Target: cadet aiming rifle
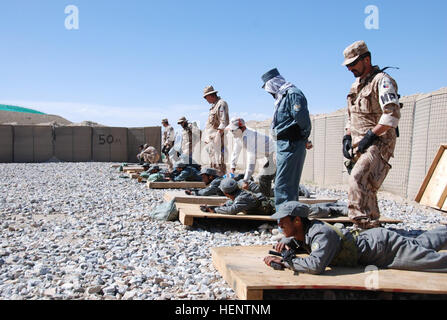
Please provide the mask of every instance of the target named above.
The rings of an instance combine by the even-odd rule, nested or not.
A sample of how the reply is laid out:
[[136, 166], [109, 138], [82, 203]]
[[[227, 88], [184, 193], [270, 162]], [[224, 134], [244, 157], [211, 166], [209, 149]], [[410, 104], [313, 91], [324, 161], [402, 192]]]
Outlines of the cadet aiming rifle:
[[208, 209], [212, 209], [214, 212], [215, 210], [218, 206], [212, 206], [202, 205], [201, 207], [200, 205], [200, 210], [203, 212], [209, 213]]

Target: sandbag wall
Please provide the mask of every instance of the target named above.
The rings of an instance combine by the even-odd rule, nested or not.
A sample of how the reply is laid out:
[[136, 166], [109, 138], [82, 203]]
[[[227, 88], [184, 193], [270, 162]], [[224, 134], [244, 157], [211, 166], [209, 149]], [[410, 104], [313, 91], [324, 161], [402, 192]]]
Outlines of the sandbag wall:
[[146, 143], [154, 146], [160, 151], [161, 139], [161, 127], [155, 127], [142, 128], [142, 135], [131, 140], [132, 144], [128, 144], [130, 130], [131, 132], [135, 129], [108, 127], [63, 127], [41, 126], [20, 126], [0, 125], [0, 162], [7, 163], [13, 162], [24, 163], [32, 163], [45, 162], [51, 159], [55, 159], [65, 162], [136, 162], [135, 156], [138, 151], [138, 145]]

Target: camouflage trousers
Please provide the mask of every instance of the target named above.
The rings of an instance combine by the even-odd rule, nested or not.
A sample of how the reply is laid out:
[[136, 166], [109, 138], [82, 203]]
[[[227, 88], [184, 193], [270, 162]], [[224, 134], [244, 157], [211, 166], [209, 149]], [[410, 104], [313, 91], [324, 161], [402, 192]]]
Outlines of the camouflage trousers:
[[143, 156], [145, 162], [147, 163], [154, 164], [158, 162], [160, 158], [160, 155], [158, 153], [154, 154], [150, 154], [144, 153]]
[[171, 159], [169, 155], [169, 151], [172, 149], [173, 145], [173, 143], [168, 143], [165, 145], [166, 153], [164, 153], [165, 157], [165, 162], [166, 162], [168, 166], [168, 170], [171, 171], [173, 170], [173, 164]]
[[350, 220], [358, 227], [364, 229], [370, 229], [380, 226], [379, 220], [380, 216], [380, 211], [378, 205], [377, 193], [384, 181], [391, 167], [388, 161], [390, 159], [384, 159], [381, 154], [380, 150], [376, 145], [372, 145], [359, 159], [353, 169], [349, 178], [348, 203], [348, 212]]
[[213, 140], [206, 145], [206, 149], [210, 159], [210, 167], [216, 169], [221, 177], [226, 174], [225, 152], [224, 145], [224, 136], [217, 133], [217, 136], [211, 140]]

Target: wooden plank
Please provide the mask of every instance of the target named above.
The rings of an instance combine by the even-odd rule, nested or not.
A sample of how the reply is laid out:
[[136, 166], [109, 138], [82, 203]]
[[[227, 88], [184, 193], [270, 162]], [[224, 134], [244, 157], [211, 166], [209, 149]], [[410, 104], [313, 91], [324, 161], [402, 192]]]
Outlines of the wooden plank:
[[441, 209], [444, 203], [447, 196], [447, 152], [444, 151], [442, 155], [438, 161], [435, 169], [427, 185], [423, 195], [420, 201], [421, 204], [424, 205], [439, 209]]
[[[200, 205], [180, 203], [176, 203], [177, 208], [179, 211], [179, 218], [181, 222], [185, 225], [189, 226], [193, 225], [194, 218], [211, 219], [222, 219], [239, 220], [262, 221], [276, 221], [269, 216], [263, 215], [247, 215], [243, 214], [233, 215], [226, 215], [202, 212], [200, 209]], [[337, 223], [348, 224], [352, 223], [348, 217], [338, 217], [336, 218], [332, 218], [318, 219], [318, 220], [333, 224]], [[395, 224], [402, 223], [402, 221], [383, 217], [379, 220], [383, 224]]]
[[185, 194], [184, 191], [171, 191], [164, 194], [164, 201], [170, 201], [174, 199], [176, 203], [196, 204], [207, 205], [215, 206], [223, 204], [229, 199], [225, 197], [213, 196], [190, 196]]
[[128, 166], [123, 168], [123, 172], [128, 173], [140, 173], [144, 171], [145, 171], [143, 167], [139, 166]]
[[233, 288], [239, 299], [262, 299], [262, 290], [342, 290], [396, 292], [403, 293], [434, 294], [447, 294], [447, 273], [436, 273], [394, 270], [390, 269], [377, 271], [378, 281], [370, 281], [372, 272], [365, 272], [365, 268], [328, 268], [323, 275], [313, 275], [301, 273], [294, 277], [292, 270], [276, 271], [269, 267], [263, 262], [263, 258], [268, 255], [268, 251], [272, 250], [270, 246], [255, 246], [253, 247], [231, 247], [211, 248], [212, 260], [215, 267], [229, 285]]
[[205, 183], [201, 182], [190, 182], [186, 181], [182, 182], [152, 182], [148, 181], [147, 183], [147, 187], [151, 189], [185, 189], [196, 188], [201, 189], [205, 188]]
[[242, 214], [238, 215], [224, 215], [212, 213], [206, 213], [201, 211], [199, 205], [191, 204], [176, 203], [176, 206], [179, 212], [179, 219], [182, 224], [189, 226], [193, 225], [194, 218], [213, 219], [225, 219], [238, 220], [261, 221], [276, 221], [265, 215], [246, 215]]
[[129, 177], [132, 179], [138, 179], [140, 176], [140, 174], [138, 173], [129, 173]]
[[441, 145], [441, 146], [427, 174], [415, 199], [415, 201], [427, 206], [446, 211], [445, 204], [447, 197], [447, 145]]
[[[164, 201], [170, 201], [174, 198], [176, 203], [198, 204], [205, 205], [215, 206], [224, 204], [229, 198], [218, 196], [190, 196], [185, 194], [184, 191], [171, 191], [164, 194]], [[306, 204], [329, 203], [334, 203], [339, 200], [332, 198], [323, 199], [325, 198], [309, 198], [311, 199], [301, 197], [299, 201]]]

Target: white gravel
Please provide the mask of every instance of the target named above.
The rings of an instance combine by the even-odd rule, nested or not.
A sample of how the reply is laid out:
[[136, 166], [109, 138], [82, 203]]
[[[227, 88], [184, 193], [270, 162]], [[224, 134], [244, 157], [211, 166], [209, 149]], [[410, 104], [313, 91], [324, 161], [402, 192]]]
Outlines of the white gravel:
[[[211, 261], [210, 248], [218, 246], [257, 245], [273, 244], [278, 230], [256, 224], [233, 224], [225, 226], [221, 223], [203, 221], [191, 228], [182, 226], [179, 222], [160, 222], [151, 220], [148, 215], [152, 208], [162, 202], [163, 191], [150, 190], [135, 180], [121, 179], [116, 169], [111, 169], [109, 163], [47, 163], [43, 164], [0, 164], [0, 299], [236, 299], [236, 295], [214, 268]], [[380, 204], [383, 215], [404, 220], [403, 224], [392, 227], [407, 235], [414, 235], [437, 226], [443, 218], [442, 213], [429, 209], [425, 209], [409, 201], [399, 201], [381, 199]], [[338, 197], [346, 201], [346, 192], [309, 186], [310, 190], [321, 196]]]

